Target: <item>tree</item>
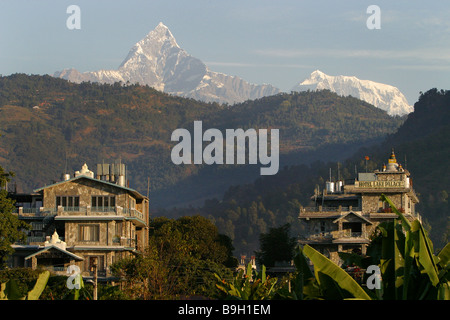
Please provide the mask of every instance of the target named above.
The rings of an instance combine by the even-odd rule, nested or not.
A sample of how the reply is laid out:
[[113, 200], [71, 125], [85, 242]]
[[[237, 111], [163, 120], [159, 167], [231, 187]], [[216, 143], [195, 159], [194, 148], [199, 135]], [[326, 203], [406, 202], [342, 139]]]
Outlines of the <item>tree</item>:
[[263, 265], [270, 267], [274, 266], [276, 261], [288, 261], [292, 260], [294, 254], [294, 250], [296, 245], [296, 241], [294, 237], [290, 237], [290, 224], [288, 223], [276, 228], [271, 228], [268, 233], [262, 233], [259, 238], [260, 242], [260, 251], [256, 252], [256, 257], [258, 264]]
[[18, 219], [18, 217], [12, 214], [14, 207], [14, 201], [8, 198], [8, 192], [4, 189], [2, 189], [10, 179], [10, 176], [14, 176], [12, 172], [6, 173], [0, 165], [0, 268], [4, 268], [8, 258], [14, 251], [12, 244], [26, 239], [26, 234], [21, 230], [30, 228], [30, 226], [24, 222]]
[[183, 296], [191, 296], [196, 295], [212, 297], [218, 294], [218, 290], [215, 286], [215, 274], [217, 273], [227, 277], [231, 275], [230, 267], [236, 266], [237, 262], [232, 259], [231, 254], [232, 250], [230, 238], [217, 233], [217, 228], [208, 219], [198, 216], [182, 217], [176, 220], [165, 218], [156, 218], [151, 221], [149, 245], [146, 251], [139, 257], [119, 261], [111, 267], [113, 274], [125, 280], [128, 294], [132, 297], [143, 299], [173, 299]]

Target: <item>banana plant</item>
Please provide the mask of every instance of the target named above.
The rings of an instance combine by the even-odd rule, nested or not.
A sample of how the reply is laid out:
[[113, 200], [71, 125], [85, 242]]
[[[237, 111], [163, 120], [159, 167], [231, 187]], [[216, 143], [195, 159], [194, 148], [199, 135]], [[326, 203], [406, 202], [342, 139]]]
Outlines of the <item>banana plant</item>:
[[[368, 294], [347, 272], [313, 248], [306, 244], [303, 248], [298, 247], [294, 261], [303, 285], [298, 291], [303, 291], [296, 295], [306, 299], [323, 299], [330, 300], [355, 299], [372, 300]], [[306, 258], [308, 258], [314, 264], [314, 275], [310, 270]]]
[[216, 287], [224, 293], [227, 299], [246, 300], [261, 300], [270, 299], [274, 293], [274, 288], [277, 282], [277, 278], [273, 278], [266, 275], [266, 269], [263, 265], [261, 272], [254, 271], [250, 262], [247, 266], [246, 273], [242, 270], [234, 277], [232, 282], [227, 281], [216, 274], [214, 275], [218, 281]]
[[20, 292], [18, 284], [15, 279], [11, 279], [5, 283], [0, 283], [0, 300], [38, 300], [40, 296], [44, 290], [47, 284], [48, 280], [50, 276], [50, 271], [44, 271], [39, 274], [38, 278], [32, 290], [30, 290], [25, 296]]
[[390, 224], [383, 224], [378, 227], [381, 232], [381, 247], [380, 268], [383, 281], [383, 290], [385, 299], [405, 300], [408, 299], [450, 299], [450, 267], [449, 263], [450, 253], [450, 245], [448, 244], [441, 250], [437, 256], [434, 254], [433, 245], [422, 225], [419, 220], [408, 221], [403, 214], [399, 211], [388, 197], [382, 195], [381, 200], [387, 202], [395, 213], [399, 216], [399, 219]]
[[[391, 222], [386, 222], [377, 226], [381, 237], [373, 239], [368, 250], [368, 256], [359, 256], [348, 254], [341, 255], [363, 268], [374, 265], [380, 269], [381, 277], [381, 288], [373, 292], [359, 284], [340, 267], [308, 245], [298, 249], [294, 260], [298, 273], [296, 282], [301, 284], [297, 289], [294, 296], [309, 299], [372, 299], [395, 300], [418, 299], [450, 300], [450, 244], [446, 245], [436, 257], [433, 252], [433, 245], [419, 220], [409, 221], [395, 206], [390, 199], [382, 195], [381, 200], [387, 202], [399, 218]], [[314, 278], [308, 268], [306, 257], [314, 264]]]

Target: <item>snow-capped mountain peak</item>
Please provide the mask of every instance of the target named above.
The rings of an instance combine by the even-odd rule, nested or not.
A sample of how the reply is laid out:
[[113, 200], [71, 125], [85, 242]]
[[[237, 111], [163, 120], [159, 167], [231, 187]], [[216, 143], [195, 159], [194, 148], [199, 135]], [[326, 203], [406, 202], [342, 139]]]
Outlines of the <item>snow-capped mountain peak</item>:
[[75, 82], [89, 81], [94, 82], [114, 83], [119, 81], [124, 82], [146, 84], [158, 90], [182, 96], [189, 97], [209, 102], [234, 103], [278, 93], [278, 89], [269, 85], [259, 85], [251, 84], [242, 79], [210, 71], [202, 61], [190, 55], [179, 46], [169, 28], [161, 22], [142, 39], [133, 46], [117, 70], [103, 70], [81, 73], [74, 69], [57, 72], [53, 75]]
[[352, 96], [358, 98], [386, 111], [391, 115], [402, 115], [407, 114], [413, 111], [413, 106], [409, 105], [408, 101], [397, 87], [368, 80], [361, 80], [354, 76], [330, 76], [319, 70], [314, 70], [309, 77], [294, 87], [291, 91], [321, 90], [327, 89], [343, 96]]

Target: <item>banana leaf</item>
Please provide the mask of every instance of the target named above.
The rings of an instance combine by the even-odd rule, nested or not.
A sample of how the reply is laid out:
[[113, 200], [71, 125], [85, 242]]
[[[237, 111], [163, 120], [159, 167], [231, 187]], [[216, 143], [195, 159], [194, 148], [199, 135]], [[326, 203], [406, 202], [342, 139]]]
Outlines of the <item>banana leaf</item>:
[[439, 258], [438, 265], [442, 268], [446, 268], [450, 261], [450, 243], [447, 243], [447, 244], [439, 253], [437, 257]]
[[330, 260], [308, 245], [303, 246], [303, 253], [313, 262], [315, 275], [320, 287], [325, 293], [325, 298], [330, 299], [349, 299], [354, 298], [367, 300], [371, 300], [370, 296], [363, 289], [349, 274]]
[[381, 200], [388, 203], [393, 211], [398, 215], [402, 223], [402, 225], [406, 232], [410, 230], [411, 229], [411, 225], [407, 218], [396, 208], [396, 207], [390, 199], [383, 194], [380, 196], [380, 200]]
[[43, 271], [45, 272], [40, 273], [38, 278], [32, 290], [28, 292], [27, 299], [30, 300], [38, 300], [39, 298], [46, 286], [49, 278], [50, 276], [50, 272], [48, 271]]
[[416, 235], [417, 239], [416, 240], [415, 252], [418, 259], [417, 259], [421, 273], [427, 274], [433, 286], [437, 286], [439, 282], [438, 270], [435, 259], [434, 259], [432, 243], [431, 242], [422, 226], [418, 220], [414, 220], [411, 225], [412, 225], [411, 232]]
[[300, 300], [313, 298], [314, 299], [321, 297], [320, 289], [314, 276], [309, 266], [301, 247], [297, 245], [296, 251], [294, 257], [294, 263], [298, 272], [298, 273], [294, 280], [294, 287], [293, 294], [296, 299]]

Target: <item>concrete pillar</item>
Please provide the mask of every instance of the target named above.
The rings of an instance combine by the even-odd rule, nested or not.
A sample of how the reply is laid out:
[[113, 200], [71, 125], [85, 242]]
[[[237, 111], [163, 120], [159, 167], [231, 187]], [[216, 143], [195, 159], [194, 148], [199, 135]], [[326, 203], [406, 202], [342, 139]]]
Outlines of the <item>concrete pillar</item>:
[[366, 255], [367, 245], [366, 244], [362, 244], [361, 247], [361, 251], [362, 255]]
[[113, 241], [115, 234], [115, 230], [116, 222], [117, 221], [113, 220], [108, 223], [108, 234], [107, 245], [109, 246], [113, 245]]
[[34, 271], [37, 267], [37, 260], [36, 256], [34, 256], [30, 259], [32, 259], [31, 267]]

